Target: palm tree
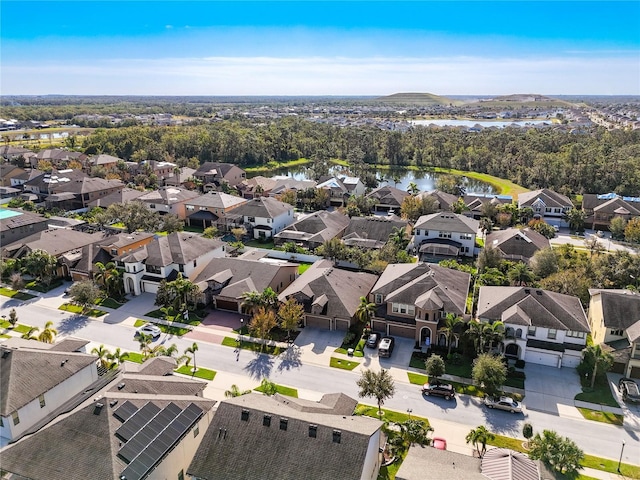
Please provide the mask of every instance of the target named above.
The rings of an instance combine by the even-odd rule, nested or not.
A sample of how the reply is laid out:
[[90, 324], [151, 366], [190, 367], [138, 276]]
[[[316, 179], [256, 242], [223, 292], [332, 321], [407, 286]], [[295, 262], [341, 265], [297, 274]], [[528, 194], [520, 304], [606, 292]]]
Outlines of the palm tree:
[[502, 341], [504, 337], [505, 331], [504, 323], [500, 321], [495, 321], [492, 323], [482, 323], [482, 338], [487, 351], [491, 350], [494, 346], [496, 344]]
[[153, 336], [149, 334], [139, 333], [138, 340], [139, 344], [142, 355], [147, 359], [151, 352], [151, 348], [150, 346], [153, 340]]
[[247, 312], [253, 315], [257, 309], [262, 305], [262, 298], [261, 294], [254, 290], [252, 291], [244, 292], [241, 297], [242, 299], [241, 307], [243, 311]]
[[593, 360], [593, 369], [590, 386], [593, 390], [598, 372], [606, 372], [610, 368], [613, 363], [613, 358], [611, 354], [603, 350], [600, 344], [596, 345], [591, 345], [586, 348], [584, 354], [584, 358]]
[[108, 353], [107, 358], [111, 361], [113, 365], [120, 365], [129, 357], [129, 353], [125, 351], [121, 351], [120, 347], [117, 347], [113, 353]]
[[452, 313], [447, 313], [444, 320], [444, 324], [438, 331], [439, 334], [444, 334], [447, 341], [448, 346], [448, 350], [447, 355], [449, 356], [451, 352], [451, 348], [454, 340], [458, 338], [458, 335], [457, 331], [464, 322], [463, 318]]
[[277, 310], [279, 304], [278, 295], [271, 287], [267, 287], [262, 293], [260, 297], [261, 297], [261, 306], [262, 306], [269, 310]]
[[407, 247], [409, 240], [407, 237], [407, 233], [405, 228], [401, 227], [393, 227], [391, 232], [389, 236], [389, 241], [396, 245], [399, 250], [403, 250]]
[[38, 336], [37, 333], [40, 329], [37, 327], [31, 327], [28, 331], [23, 334], [22, 334], [21, 338], [29, 340], [38, 340]]
[[234, 385], [231, 385], [230, 389], [225, 391], [224, 394], [226, 398], [232, 398], [244, 395], [252, 392], [249, 390], [241, 391], [237, 385], [233, 384]]
[[492, 231], [493, 227], [493, 223], [491, 219], [487, 217], [482, 217], [479, 222], [479, 227], [483, 234], [483, 240], [486, 239], [486, 233]]
[[198, 345], [195, 341], [191, 346], [186, 348], [184, 352], [186, 356], [187, 355], [190, 355], [193, 360], [193, 364], [194, 366], [192, 370], [192, 376], [194, 375], [197, 370], [196, 357], [195, 353], [198, 351]]
[[43, 329], [38, 336], [38, 340], [45, 343], [54, 343], [55, 337], [59, 332], [53, 327], [54, 324], [51, 320], [45, 323], [44, 329]]
[[383, 416], [381, 408], [385, 400], [392, 397], [395, 392], [395, 387], [393, 379], [388, 370], [383, 369], [377, 373], [370, 369], [362, 371], [362, 377], [356, 382], [359, 388], [359, 397], [373, 397], [377, 399], [379, 417]]
[[368, 302], [366, 297], [362, 296], [360, 299], [360, 303], [356, 310], [355, 315], [357, 319], [361, 322], [365, 324], [369, 324], [371, 317], [375, 314], [376, 308], [375, 303]]
[[477, 354], [481, 353], [483, 346], [483, 324], [476, 320], [472, 320], [468, 323], [468, 327], [465, 335], [470, 338], [473, 342], [476, 353]]
[[534, 278], [534, 274], [525, 263], [518, 262], [508, 271], [507, 276], [513, 286], [524, 286], [531, 283]]
[[407, 191], [408, 193], [413, 196], [417, 195], [420, 191], [420, 190], [416, 183], [415, 182], [411, 182], [408, 184]]
[[400, 435], [403, 439], [403, 443], [408, 447], [412, 446], [415, 444], [422, 446], [428, 445], [432, 442], [428, 435], [435, 430], [432, 427], [428, 426], [422, 421], [415, 419], [410, 419], [397, 424], [400, 428]]
[[[479, 457], [482, 457], [486, 451], [486, 446], [487, 442], [495, 437], [495, 435], [488, 431], [485, 426], [481, 425], [470, 431], [467, 435], [465, 439], [467, 443], [472, 443], [476, 449]], [[480, 444], [481, 450], [479, 447]]]
[[97, 355], [102, 366], [103, 367], [108, 369], [110, 363], [108, 358], [110, 354], [109, 350], [105, 348], [103, 344], [98, 347], [94, 347], [91, 351], [91, 353]]

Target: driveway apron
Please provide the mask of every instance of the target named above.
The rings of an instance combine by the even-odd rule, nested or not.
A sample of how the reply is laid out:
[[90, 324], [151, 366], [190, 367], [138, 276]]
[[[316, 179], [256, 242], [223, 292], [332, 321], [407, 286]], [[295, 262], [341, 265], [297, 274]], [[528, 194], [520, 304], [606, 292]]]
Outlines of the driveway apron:
[[577, 394], [582, 392], [578, 375], [575, 369], [569, 368], [558, 368], [528, 363], [525, 368], [526, 379], [525, 382], [525, 396], [524, 403], [527, 409], [542, 411], [560, 416], [561, 410], [565, 407], [574, 407], [574, 399]]

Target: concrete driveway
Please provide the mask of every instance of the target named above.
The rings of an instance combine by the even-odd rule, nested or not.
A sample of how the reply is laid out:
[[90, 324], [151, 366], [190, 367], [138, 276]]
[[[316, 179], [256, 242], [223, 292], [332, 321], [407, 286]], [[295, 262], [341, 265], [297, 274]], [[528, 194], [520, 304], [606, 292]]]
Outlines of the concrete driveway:
[[578, 375], [575, 369], [569, 368], [558, 368], [528, 363], [525, 368], [526, 379], [525, 384], [525, 395], [524, 404], [527, 409], [536, 410], [558, 415], [569, 409], [575, 410], [574, 401], [575, 396], [582, 391]]
[[620, 407], [624, 416], [624, 424], [625, 428], [630, 428], [637, 431], [640, 431], [640, 403], [625, 402], [622, 397], [618, 388], [618, 382], [623, 377], [621, 374], [611, 373], [607, 373], [607, 378], [613, 395]]
[[341, 346], [344, 337], [346, 332], [342, 331], [332, 331], [324, 329], [312, 327], [304, 327], [293, 343], [300, 348], [303, 353], [330, 357], [334, 350]]

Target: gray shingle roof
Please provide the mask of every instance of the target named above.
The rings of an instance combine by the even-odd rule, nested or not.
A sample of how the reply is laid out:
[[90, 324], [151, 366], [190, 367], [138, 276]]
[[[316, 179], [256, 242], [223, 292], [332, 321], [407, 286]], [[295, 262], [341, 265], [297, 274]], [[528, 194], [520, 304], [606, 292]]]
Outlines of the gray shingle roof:
[[208, 239], [196, 234], [187, 232], [173, 232], [164, 237], [160, 237], [149, 243], [137, 251], [122, 257], [123, 262], [144, 260], [146, 253], [146, 264], [156, 266], [167, 266], [173, 264], [184, 265], [198, 258], [208, 252], [217, 249], [225, 243], [216, 239]]
[[[370, 439], [381, 427], [382, 422], [366, 417], [332, 415], [302, 412], [272, 398], [258, 394], [252, 393], [221, 402], [187, 473], [203, 480], [237, 480], [242, 479], [279, 480], [298, 480], [309, 477], [318, 480], [350, 479], [361, 478]], [[309, 436], [309, 425], [317, 426], [316, 438]], [[340, 431], [340, 444], [332, 441], [335, 430]], [[287, 420], [286, 430], [280, 429], [280, 422], [283, 418]], [[263, 425], [265, 415], [270, 415], [270, 426]], [[242, 420], [243, 411], [247, 412], [246, 420]]]
[[74, 375], [91, 364], [96, 362], [96, 356], [88, 354], [27, 348], [8, 348], [3, 345], [0, 349], [0, 369], [2, 373], [0, 377], [0, 415], [7, 416]]
[[[294, 240], [302, 238], [308, 241], [314, 241], [321, 243], [334, 237], [343, 232], [349, 224], [349, 218], [338, 211], [329, 212], [325, 211], [322, 211], [309, 215], [302, 219], [287, 227], [287, 229], [275, 235], [275, 238], [288, 239]], [[296, 236], [302, 234], [302, 237]]]
[[512, 450], [504, 448], [493, 448], [488, 450], [483, 457], [481, 463], [482, 474], [492, 480], [539, 480], [540, 476], [536, 462], [532, 460], [525, 454]]
[[394, 228], [407, 228], [408, 222], [401, 220], [397, 220], [386, 217], [372, 216], [370, 217], [352, 217], [346, 230], [343, 235], [343, 239], [346, 244], [358, 243], [359, 240], [363, 240], [372, 245], [372, 248], [381, 248], [389, 239], [390, 234], [392, 233]]
[[293, 211], [294, 207], [288, 204], [271, 197], [258, 197], [260, 198], [255, 198], [240, 206], [234, 209], [234, 214], [245, 216], [259, 218], [275, 218], [288, 211]]
[[396, 480], [422, 480], [426, 478], [430, 480], [488, 480], [485, 476], [480, 473], [480, 459], [447, 450], [441, 450], [430, 447], [426, 447], [412, 446], [399, 469], [396, 475]]
[[414, 229], [422, 229], [440, 231], [445, 231], [463, 233], [477, 234], [479, 226], [479, 221], [462, 215], [449, 212], [440, 212], [421, 216], [416, 222]]
[[186, 204], [190, 205], [206, 207], [210, 208], [229, 209], [247, 202], [244, 198], [231, 195], [221, 192], [213, 191], [189, 200]]
[[519, 228], [509, 228], [505, 230], [495, 231], [489, 234], [486, 239], [485, 244], [499, 250], [505, 256], [521, 256], [530, 259], [536, 251], [546, 248], [550, 248], [550, 243], [548, 239], [539, 233], [529, 228], [517, 229]]
[[206, 387], [207, 383], [179, 377], [169, 376], [158, 376], [139, 373], [140, 374], [127, 374], [126, 378], [117, 384], [112, 386], [109, 391], [114, 392], [119, 392], [123, 394], [152, 394], [188, 396], [202, 396], [202, 393]]
[[182, 203], [200, 197], [200, 193], [195, 191], [188, 190], [178, 186], [168, 186], [166, 187], [162, 187], [154, 191], [149, 192], [137, 198], [137, 200], [147, 203], [155, 203], [167, 205], [172, 205], [178, 203]]
[[383, 186], [375, 189], [365, 197], [375, 199], [377, 204], [384, 205], [390, 205], [399, 208], [406, 197], [410, 195], [409, 193], [391, 186]]
[[129, 188], [123, 188], [121, 191], [112, 193], [108, 195], [93, 201], [88, 204], [91, 207], [99, 207], [106, 208], [112, 204], [117, 203], [124, 203], [133, 201], [145, 194], [145, 192]]
[[633, 325], [640, 322], [640, 294], [618, 290], [614, 291], [602, 290], [592, 291], [592, 297], [599, 294], [601, 301], [604, 323], [605, 328], [618, 329], [628, 329]]
[[101, 232], [91, 234], [74, 230], [57, 229], [42, 231], [8, 245], [3, 245], [3, 248], [9, 246], [26, 246], [30, 250], [43, 250], [52, 255], [57, 256], [61, 254], [99, 241], [105, 237]]
[[572, 207], [572, 202], [567, 196], [545, 188], [529, 192], [518, 194], [518, 202], [520, 206], [530, 206], [539, 198], [543, 201], [546, 207], [555, 208], [568, 207]]
[[[520, 287], [480, 286], [477, 315], [478, 318], [503, 321], [507, 318], [517, 318], [524, 319], [529, 318], [533, 326], [545, 328], [552, 328], [563, 330], [589, 332], [590, 330], [585, 314], [579, 299], [573, 296], [542, 290], [525, 287]], [[517, 311], [525, 313], [515, 316]]]
[[48, 219], [41, 215], [28, 212], [24, 212], [19, 210], [2, 208], [1, 211], [9, 211], [19, 213], [19, 215], [11, 216], [13, 217], [3, 218], [0, 222], [0, 231], [5, 231], [24, 227], [41, 223], [47, 223]]

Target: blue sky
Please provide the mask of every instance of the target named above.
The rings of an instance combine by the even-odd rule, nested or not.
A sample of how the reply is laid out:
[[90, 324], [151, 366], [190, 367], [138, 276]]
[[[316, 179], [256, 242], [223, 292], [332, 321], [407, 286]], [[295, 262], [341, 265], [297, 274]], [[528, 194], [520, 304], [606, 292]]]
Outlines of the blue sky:
[[444, 2], [330, 1], [232, 1], [228, 2], [190, 1], [41, 1], [3, 0], [0, 4], [1, 94], [269, 95], [383, 95], [399, 92], [428, 92], [442, 95], [531, 93], [550, 94], [640, 94], [640, 1], [553, 1], [448, 1]]

